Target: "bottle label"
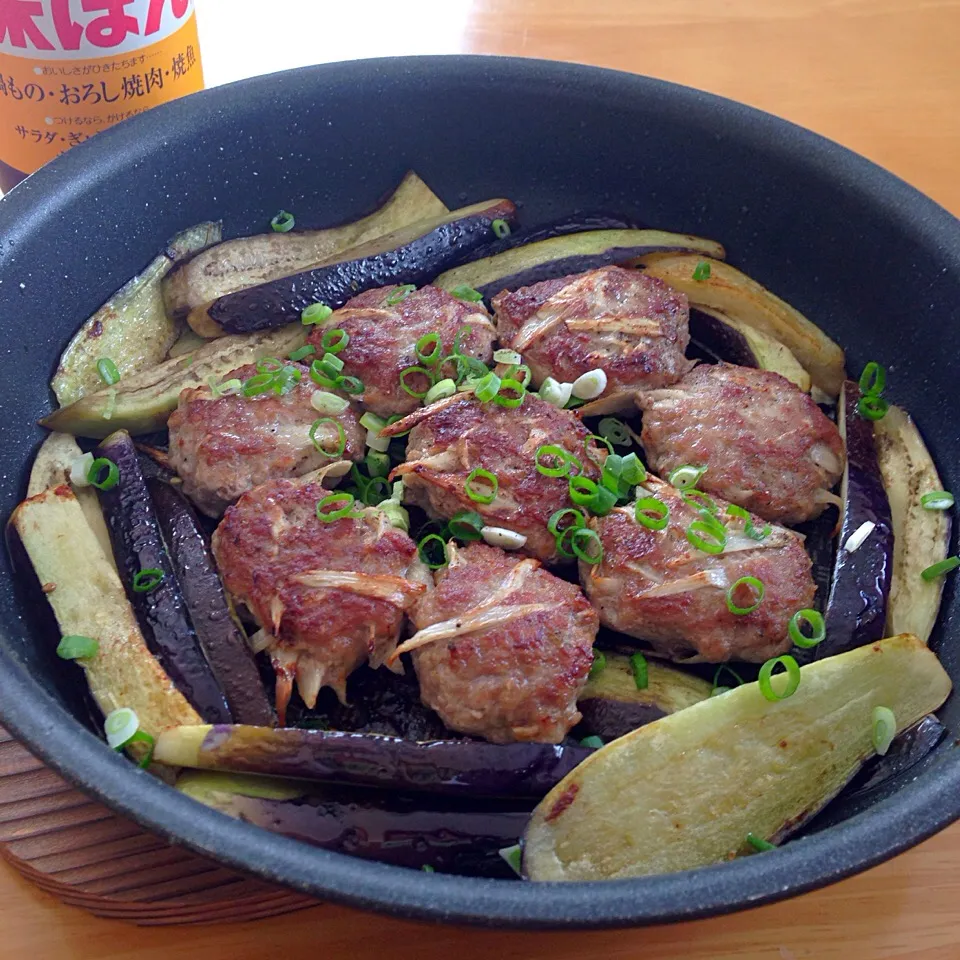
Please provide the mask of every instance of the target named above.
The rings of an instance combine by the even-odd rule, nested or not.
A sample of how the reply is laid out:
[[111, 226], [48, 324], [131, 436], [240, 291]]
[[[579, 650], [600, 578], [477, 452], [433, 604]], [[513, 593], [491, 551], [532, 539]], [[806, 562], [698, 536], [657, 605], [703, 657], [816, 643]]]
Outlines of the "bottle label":
[[0, 159], [16, 169], [29, 173], [57, 154], [85, 140], [98, 131], [156, 105], [204, 88], [193, 0], [0, 0]]

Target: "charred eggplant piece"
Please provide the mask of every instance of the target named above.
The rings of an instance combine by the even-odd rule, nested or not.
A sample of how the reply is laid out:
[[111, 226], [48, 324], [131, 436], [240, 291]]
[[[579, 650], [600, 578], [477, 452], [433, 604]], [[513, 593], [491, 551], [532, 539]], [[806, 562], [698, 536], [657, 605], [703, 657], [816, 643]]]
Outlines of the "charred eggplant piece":
[[164, 429], [170, 413], [176, 408], [181, 391], [186, 388], [205, 385], [212, 379], [219, 382], [236, 369], [265, 357], [282, 357], [304, 344], [307, 328], [298, 322], [287, 327], [252, 335], [222, 338], [191, 353], [182, 355], [119, 382], [117, 386], [101, 390], [53, 413], [40, 422], [46, 428], [79, 436], [102, 438], [120, 429], [136, 434], [147, 434]]
[[748, 834], [776, 843], [792, 833], [831, 800], [873, 753], [873, 709], [881, 705], [893, 710], [900, 732], [941, 705], [951, 690], [951, 680], [934, 654], [914, 636], [898, 636], [802, 667], [800, 682], [792, 696], [771, 704], [755, 683], [746, 684], [646, 726], [602, 748], [558, 784], [537, 806], [525, 835], [523, 866], [533, 880], [586, 881], [668, 873], [706, 866], [749, 851]]
[[589, 680], [577, 702], [582, 718], [580, 728], [584, 733], [600, 737], [606, 741], [618, 738], [637, 728], [709, 698], [712, 691], [712, 685], [704, 679], [652, 659], [647, 660], [647, 686], [639, 690], [629, 656], [607, 652], [604, 668]]
[[187, 261], [169, 274], [163, 281], [163, 294], [167, 309], [172, 317], [185, 318], [196, 309], [205, 314], [207, 305], [218, 298], [234, 292], [314, 268], [346, 250], [392, 233], [414, 222], [440, 217], [449, 212], [446, 206], [414, 172], [408, 172], [396, 190], [381, 207], [368, 216], [340, 226], [316, 230], [297, 230], [286, 233], [274, 232], [235, 239], [220, 243]]
[[880, 470], [889, 501], [894, 537], [893, 569], [887, 613], [887, 632], [912, 632], [925, 642], [929, 641], [940, 607], [944, 578], [927, 581], [921, 577], [921, 571], [946, 558], [949, 552], [951, 518], [948, 511], [924, 509], [921, 498], [924, 494], [942, 489], [942, 482], [922, 437], [910, 417], [899, 407], [891, 405], [886, 415], [874, 424], [874, 434]]
[[277, 720], [266, 696], [249, 644], [234, 619], [208, 546], [195, 514], [183, 496], [170, 485], [153, 477], [145, 482], [156, 511], [161, 532], [194, 629], [206, 659], [226, 698], [233, 720], [243, 724], [274, 726]]
[[479, 803], [442, 801], [429, 798], [326, 789], [291, 781], [216, 773], [188, 771], [180, 775], [175, 788], [194, 799], [225, 814], [266, 829], [329, 850], [404, 867], [473, 876], [507, 878], [515, 876], [498, 851], [517, 842], [529, 818], [529, 807], [486, 800]]
[[436, 741], [418, 742], [383, 736], [335, 731], [219, 725], [204, 725], [168, 731], [157, 743], [154, 757], [159, 762], [174, 766], [335, 782], [389, 790], [424, 792], [452, 796], [538, 798], [593, 752], [587, 747], [531, 743], [493, 744], [480, 741]]
[[133, 278], [111, 297], [77, 332], [63, 353], [51, 385], [60, 405], [69, 405], [89, 393], [98, 391], [104, 385], [97, 367], [99, 359], [108, 358], [115, 364], [122, 379], [161, 362], [180, 333], [180, 323], [166, 315], [160, 284], [175, 263], [220, 240], [221, 224], [206, 222], [185, 230], [171, 241], [166, 250], [153, 260], [143, 272]]
[[436, 286], [450, 290], [462, 285], [470, 286], [482, 293], [487, 300], [503, 290], [513, 290], [546, 280], [559, 278], [614, 264], [622, 264], [656, 251], [696, 251], [713, 258], [723, 258], [725, 249], [716, 242], [697, 237], [654, 230], [597, 230], [555, 237], [514, 247], [496, 255], [470, 262], [441, 274], [434, 282]]
[[134, 443], [125, 431], [119, 431], [106, 439], [96, 448], [95, 457], [111, 460], [119, 470], [119, 478], [112, 488], [100, 492], [101, 504], [110, 534], [117, 566], [129, 600], [135, 611], [148, 647], [203, 719], [209, 722], [230, 722], [232, 716], [221, 688], [204, 656], [190, 619], [185, 601], [163, 542], [155, 510], [149, 497]]
[[772, 371], [780, 374], [806, 392], [811, 390], [811, 377], [787, 347], [771, 336], [717, 310], [702, 307], [690, 310], [689, 324], [691, 343], [700, 348], [712, 361], [724, 361], [738, 365]]
[[435, 220], [420, 221], [389, 235], [348, 251], [347, 259], [221, 297], [210, 306], [204, 317], [190, 316], [190, 325], [203, 336], [214, 336], [220, 333], [245, 333], [286, 324], [297, 319], [307, 306], [319, 301], [336, 310], [359, 292], [392, 284], [413, 284], [419, 286], [429, 282], [439, 273], [463, 262], [492, 235], [491, 224], [496, 220], [513, 221], [516, 206], [508, 200], [497, 199], [458, 209]]
[[[873, 422], [858, 414], [859, 389], [856, 383], [847, 381], [842, 388], [838, 413], [838, 425], [846, 444], [847, 460], [842, 482], [843, 517], [825, 617], [826, 637], [815, 649], [815, 657], [819, 659], [848, 651], [881, 638], [884, 633], [893, 568], [894, 536], [890, 507], [880, 471], [874, 439]], [[864, 531], [869, 531], [860, 543]]]

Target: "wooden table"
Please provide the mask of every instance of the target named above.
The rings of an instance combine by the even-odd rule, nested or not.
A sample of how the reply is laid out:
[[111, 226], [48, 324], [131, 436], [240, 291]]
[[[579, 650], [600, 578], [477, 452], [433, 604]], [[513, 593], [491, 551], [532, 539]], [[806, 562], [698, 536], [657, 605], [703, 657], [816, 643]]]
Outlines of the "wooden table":
[[[413, 53], [483, 52], [583, 61], [662, 77], [732, 97], [786, 117], [844, 143], [895, 172], [956, 213], [960, 213], [960, 114], [956, 103], [960, 88], [960, 0], [405, 0], [372, 0], [341, 4], [333, 0], [198, 0], [203, 58], [209, 84], [321, 60]], [[2, 955], [53, 960], [120, 960], [201, 956], [206, 960], [243, 960], [267, 956], [413, 960], [454, 955], [460, 960], [549, 957], [553, 960], [641, 957], [651, 960], [883, 960], [956, 960], [960, 953], [960, 829], [960, 824], [897, 860], [831, 888], [792, 901], [734, 916], [679, 926], [624, 932], [529, 935], [413, 925], [328, 906], [272, 920], [227, 927], [140, 929], [90, 917], [34, 890], [11, 871], [0, 867], [0, 914], [4, 919]]]

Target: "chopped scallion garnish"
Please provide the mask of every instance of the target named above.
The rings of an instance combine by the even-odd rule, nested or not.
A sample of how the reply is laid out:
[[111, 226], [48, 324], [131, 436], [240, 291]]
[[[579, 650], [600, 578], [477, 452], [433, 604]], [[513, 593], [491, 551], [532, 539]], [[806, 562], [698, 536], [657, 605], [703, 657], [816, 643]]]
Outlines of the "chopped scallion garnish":
[[699, 282], [710, 278], [711, 274], [711, 266], [709, 262], [703, 261], [699, 261], [694, 270], [692, 275], [692, 279]]
[[740, 675], [732, 668], [725, 664], [721, 664], [715, 672], [713, 680], [713, 688], [710, 696], [715, 696], [728, 691], [733, 688], [729, 684], [725, 685], [721, 684], [724, 674], [727, 673], [736, 681], [735, 686], [743, 685], [744, 681]]
[[418, 360], [426, 366], [430, 367], [435, 366], [440, 359], [442, 352], [442, 346], [440, 338], [438, 334], [433, 331], [422, 336], [416, 341], [415, 348], [415, 353]]
[[871, 394], [867, 394], [859, 398], [857, 409], [860, 415], [864, 418], [873, 421], [877, 421], [883, 418], [886, 414], [889, 408], [888, 402], [883, 398], [877, 395]]
[[[559, 538], [566, 529], [582, 527], [586, 525], [586, 518], [582, 511], [575, 508], [565, 508], [559, 510], [552, 514], [548, 522], [548, 530], [555, 538]], [[569, 518], [569, 522], [565, 521]]]
[[748, 833], [746, 839], [749, 844], [758, 852], [767, 852], [776, 849], [776, 846], [765, 839], [752, 833]]
[[541, 399], [559, 409], [563, 409], [570, 400], [572, 393], [572, 384], [568, 383], [561, 383], [550, 377], [546, 377], [542, 383], [539, 390], [539, 395]]
[[314, 325], [322, 322], [331, 316], [333, 312], [332, 308], [325, 304], [320, 302], [316, 302], [306, 307], [301, 313], [301, 320], [303, 325]]
[[93, 638], [77, 635], [70, 635], [62, 637], [55, 651], [59, 657], [66, 660], [87, 659], [95, 657], [99, 650], [99, 642]]
[[594, 648], [593, 653], [593, 659], [588, 676], [589, 679], [595, 679], [606, 667], [606, 658], [604, 652]]
[[772, 530], [771, 526], [767, 524], [759, 531], [754, 527], [752, 515], [748, 511], [741, 507], [736, 505], [728, 505], [726, 512], [728, 515], [737, 517], [744, 521], [744, 531], [745, 535], [759, 542], [765, 539], [769, 536]]
[[108, 358], [101, 358], [97, 363], [97, 371], [102, 381], [108, 386], [112, 386], [119, 382], [121, 378], [118, 368], [112, 359]]
[[483, 518], [476, 512], [464, 510], [454, 515], [449, 522], [447, 529], [451, 537], [466, 542], [470, 542], [480, 540], [482, 536], [481, 532], [485, 525]]
[[886, 383], [886, 371], [884, 367], [875, 362], [871, 361], [866, 364], [859, 380], [859, 389], [862, 395], [867, 396], [881, 396], [884, 391]]
[[90, 465], [87, 475], [87, 480], [89, 484], [104, 492], [113, 489], [118, 483], [120, 474], [117, 464], [106, 458], [96, 458]]
[[[765, 594], [765, 585], [760, 579], [753, 576], [742, 576], [729, 587], [726, 596], [726, 604], [729, 611], [738, 616], [748, 615], [760, 607]], [[746, 605], [737, 604], [738, 591], [750, 591], [752, 602]]]
[[299, 362], [316, 353], [316, 349], [312, 344], [307, 344], [290, 353], [287, 358], [293, 362]]
[[[759, 689], [767, 701], [780, 701], [793, 695], [799, 687], [801, 680], [801, 670], [796, 660], [789, 653], [766, 661], [760, 669], [758, 680]], [[780, 690], [774, 689], [773, 682], [775, 676], [785, 676], [785, 683], [779, 684]], [[778, 666], [783, 667], [783, 671], [777, 674], [773, 673]]]
[[163, 571], [157, 568], [149, 568], [138, 571], [134, 576], [132, 582], [132, 588], [134, 592], [141, 593], [147, 593], [151, 592], [157, 588], [163, 580], [165, 575]]
[[[351, 493], [343, 491], [323, 497], [316, 505], [316, 513], [317, 519], [328, 523], [348, 516], [354, 508], [355, 498]], [[325, 507], [335, 507], [331, 510], [326, 510]]]
[[275, 373], [260, 373], [247, 379], [242, 386], [242, 392], [246, 397], [251, 398], [270, 391], [273, 387], [275, 382]]
[[284, 233], [288, 232], [293, 229], [295, 222], [295, 217], [289, 212], [281, 209], [270, 221], [270, 226], [275, 232]]
[[[499, 487], [499, 482], [497, 476], [484, 468], [477, 467], [472, 470], [467, 477], [464, 484], [464, 491], [471, 500], [483, 504], [490, 504], [495, 500]], [[481, 485], [477, 486], [477, 481], [481, 481]]]
[[483, 295], [478, 291], [466, 284], [461, 284], [450, 290], [450, 294], [455, 298], [467, 302], [479, 302], [483, 299]]
[[[316, 450], [324, 456], [333, 459], [339, 459], [344, 452], [346, 445], [346, 434], [341, 424], [332, 418], [326, 417], [314, 421], [309, 432], [309, 438]], [[319, 438], [318, 434], [322, 429], [324, 436]], [[335, 432], [330, 439], [331, 428]]]
[[446, 544], [440, 535], [431, 533], [422, 538], [418, 544], [418, 553], [422, 562], [431, 569], [439, 569], [448, 563]]
[[694, 547], [706, 553], [714, 555], [722, 553], [726, 545], [726, 533], [723, 527], [718, 521], [694, 520], [686, 530], [686, 538]]
[[[791, 640], [795, 645], [803, 649], [808, 649], [816, 646], [824, 640], [826, 635], [825, 622], [821, 613], [814, 609], [803, 609], [795, 613], [791, 618], [788, 624], [788, 633]], [[805, 626], [810, 630], [809, 635], [803, 631]]]
[[637, 500], [634, 509], [634, 514], [636, 522], [650, 530], [657, 531], [665, 529], [669, 523], [669, 505], [655, 497], [645, 497]]
[[700, 479], [707, 471], [707, 467], [697, 467], [689, 465], [683, 465], [674, 469], [668, 476], [668, 483], [679, 490], [684, 490], [696, 486]]
[[594, 530], [586, 527], [575, 528], [569, 538], [572, 551], [579, 559], [591, 565], [599, 564], [603, 558], [603, 547], [599, 536]]
[[456, 395], [456, 381], [450, 378], [446, 378], [439, 381], [432, 386], [423, 399], [425, 406], [440, 400]]
[[537, 471], [546, 477], [567, 477], [570, 473], [572, 468], [575, 464], [578, 474], [582, 469], [582, 463], [573, 455], [560, 446], [553, 444], [545, 444], [538, 448], [535, 455], [535, 466]]
[[321, 339], [321, 347], [325, 354], [335, 355], [338, 354], [347, 347], [350, 341], [350, 336], [343, 328], [334, 328], [323, 332]]
[[926, 581], [932, 581], [957, 568], [960, 564], [960, 557], [956, 556], [951, 556], [924, 569], [921, 573], [921, 577]]
[[501, 386], [501, 378], [495, 373], [491, 371], [484, 376], [477, 384], [474, 390], [475, 395], [480, 402], [488, 402], [494, 399], [497, 395]]
[[603, 393], [607, 386], [607, 374], [601, 369], [593, 369], [579, 376], [573, 383], [571, 390], [573, 397], [584, 401], [596, 399]]
[[365, 460], [368, 472], [372, 478], [385, 478], [389, 475], [391, 462], [389, 455], [383, 452], [373, 451], [368, 451]]
[[881, 756], [886, 754], [897, 732], [896, 717], [892, 710], [883, 706], [876, 706], [872, 713], [872, 740], [875, 751]]
[[509, 378], [505, 378], [501, 380], [498, 392], [493, 398], [494, 402], [498, 405], [510, 408], [516, 408], [522, 405], [526, 394], [526, 390], [524, 386], [520, 381]]
[[283, 369], [284, 365], [278, 358], [270, 357], [264, 357], [257, 361], [256, 366], [257, 373], [262, 374], [274, 374], [278, 373]]
[[311, 395], [311, 405], [317, 412], [328, 415], [341, 413], [349, 407], [349, 401], [335, 394], [324, 391], [318, 390]]
[[921, 506], [928, 510], [946, 510], [952, 508], [955, 502], [954, 496], [950, 492], [942, 490], [927, 492], [921, 496]]
[[[418, 399], [422, 399], [426, 397], [434, 382], [433, 374], [427, 367], [416, 365], [405, 368], [400, 374], [400, 384], [402, 389], [408, 394]], [[415, 388], [407, 380], [415, 377], [421, 378], [425, 385], [424, 389]]]
[[649, 673], [647, 660], [641, 652], [636, 652], [630, 656], [630, 664], [636, 688], [639, 690], [647, 689], [649, 682]]
[[491, 228], [498, 239], [503, 239], [511, 234], [511, 228], [505, 219], [497, 218], [492, 221]]
[[416, 286], [413, 284], [405, 284], [396, 287], [387, 297], [385, 303], [389, 306], [397, 305], [408, 298], [410, 294], [416, 291]]

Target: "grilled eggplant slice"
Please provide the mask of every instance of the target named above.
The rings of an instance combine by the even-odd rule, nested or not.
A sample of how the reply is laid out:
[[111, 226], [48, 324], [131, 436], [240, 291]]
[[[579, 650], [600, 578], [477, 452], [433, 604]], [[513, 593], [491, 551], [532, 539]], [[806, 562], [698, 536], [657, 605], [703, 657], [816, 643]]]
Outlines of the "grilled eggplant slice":
[[493, 744], [480, 741], [411, 741], [387, 736], [308, 729], [218, 725], [202, 725], [169, 731], [157, 742], [154, 756], [157, 762], [175, 766], [333, 782], [398, 791], [414, 791], [454, 796], [539, 798], [593, 752], [587, 747], [529, 743]]
[[[826, 638], [815, 649], [815, 657], [819, 659], [845, 652], [883, 637], [894, 562], [894, 533], [890, 508], [879, 466], [874, 438], [873, 422], [858, 414], [859, 391], [856, 383], [847, 381], [842, 388], [838, 413], [838, 425], [845, 442], [847, 458], [841, 486], [843, 513], [829, 596], [825, 614]], [[854, 545], [865, 529], [870, 532], [859, 545]]]
[[442, 271], [461, 263], [492, 236], [491, 225], [495, 220], [513, 221], [516, 206], [509, 200], [496, 199], [461, 208], [435, 219], [419, 221], [391, 234], [347, 251], [341, 259], [298, 274], [246, 289], [217, 299], [202, 316], [194, 310], [189, 317], [190, 327], [203, 336], [215, 336], [221, 333], [245, 333], [289, 323], [297, 319], [307, 306], [319, 301], [336, 309], [360, 292], [390, 284], [426, 284]]
[[83, 667], [93, 698], [104, 715], [120, 707], [130, 707], [137, 713], [142, 729], [155, 737], [171, 726], [198, 723], [202, 720], [149, 650], [115, 568], [105, 554], [71, 488], [65, 484], [44, 490], [20, 504], [12, 515], [9, 527], [18, 537], [31, 562], [63, 635], [82, 635], [98, 640], [99, 652], [89, 659], [76, 662]]
[[638, 690], [629, 656], [607, 652], [605, 667], [588, 681], [576, 704], [582, 716], [580, 729], [587, 734], [601, 737], [605, 741], [618, 738], [637, 728], [709, 698], [712, 691], [712, 685], [700, 677], [652, 659], [647, 661], [647, 686]]
[[226, 698], [232, 716], [237, 723], [274, 726], [277, 720], [267, 698], [247, 639], [234, 619], [207, 543], [194, 512], [184, 497], [168, 483], [155, 477], [145, 481], [156, 512], [160, 529], [193, 626], [204, 654]]
[[[655, 253], [640, 258], [634, 263], [687, 295], [692, 307], [718, 310], [735, 319], [772, 337], [786, 346], [812, 378], [812, 382], [831, 397], [837, 397], [845, 377], [843, 350], [802, 314], [743, 273], [718, 260], [695, 254], [671, 253]], [[694, 280], [692, 275], [701, 261], [710, 265], [710, 274], [705, 280]]]
[[903, 409], [891, 405], [885, 417], [874, 423], [874, 434], [880, 471], [889, 501], [894, 536], [892, 581], [890, 587], [886, 626], [887, 632], [911, 632], [927, 643], [939, 612], [944, 580], [924, 581], [920, 572], [948, 555], [952, 520], [948, 511], [924, 509], [920, 498], [926, 493], [942, 489], [942, 483], [931, 456], [915, 424]]
[[386, 795], [367, 791], [333, 790], [287, 780], [185, 770], [176, 781], [177, 790], [224, 814], [322, 848], [404, 867], [473, 876], [506, 878], [515, 876], [498, 851], [517, 842], [529, 816], [529, 807], [508, 803], [435, 800], [421, 796]]
[[724, 361], [738, 365], [772, 371], [780, 374], [806, 392], [811, 390], [811, 378], [790, 350], [779, 341], [742, 321], [730, 317], [720, 311], [709, 308], [690, 309], [689, 325], [691, 342], [702, 350], [714, 361]]
[[536, 808], [524, 838], [524, 870], [531, 879], [568, 881], [610, 879], [674, 872], [718, 863], [748, 850], [747, 834], [775, 842], [786, 837], [826, 804], [873, 753], [872, 712], [878, 705], [892, 709], [900, 732], [938, 707], [950, 693], [951, 680], [933, 653], [916, 638], [904, 634], [802, 667], [800, 685], [792, 696], [774, 703], [765, 699], [756, 683], [746, 684], [646, 726], [602, 748], [558, 784]]
[[63, 353], [51, 385], [59, 403], [65, 407], [88, 394], [99, 390], [104, 386], [97, 367], [99, 359], [108, 358], [116, 365], [122, 379], [161, 362], [180, 333], [181, 324], [166, 314], [160, 284], [175, 263], [221, 240], [221, 224], [206, 222], [187, 229], [172, 240], [165, 251], [155, 258], [142, 273], [133, 278], [118, 291], [80, 328]]
[[449, 291], [464, 284], [477, 290], [488, 300], [503, 290], [513, 290], [546, 280], [559, 278], [614, 264], [623, 264], [649, 253], [668, 251], [695, 251], [705, 256], [723, 259], [725, 249], [718, 243], [698, 237], [655, 230], [621, 230], [597, 230], [560, 236], [512, 247], [504, 252], [483, 259], [475, 260], [441, 274], [433, 284]]
[[221, 380], [237, 368], [269, 356], [281, 357], [305, 343], [307, 328], [298, 322], [279, 329], [245, 336], [225, 337], [194, 352], [176, 357], [120, 382], [116, 387], [99, 391], [55, 412], [42, 420], [41, 424], [50, 429], [85, 437], [102, 438], [120, 429], [136, 435], [163, 430], [170, 414], [176, 407], [182, 389], [206, 385], [210, 379]]
[[[119, 469], [119, 480], [111, 489], [100, 491], [100, 500], [107, 523], [120, 576], [139, 621], [148, 647], [204, 720], [211, 722], [230, 722], [232, 716], [221, 688], [204, 656], [189, 617], [185, 601], [163, 542], [154, 508], [148, 494], [134, 444], [125, 430], [109, 437], [97, 447], [94, 456], [111, 460]], [[154, 587], [147, 589], [136, 578], [145, 571], [159, 571], [159, 580]]]
[[385, 203], [373, 213], [359, 220], [332, 228], [263, 234], [229, 240], [212, 247], [181, 265], [163, 280], [163, 293], [167, 309], [172, 317], [185, 318], [197, 308], [204, 314], [207, 305], [218, 298], [237, 291], [312, 269], [351, 248], [392, 233], [416, 221], [441, 217], [450, 211], [415, 173], [408, 172], [398, 187]]

